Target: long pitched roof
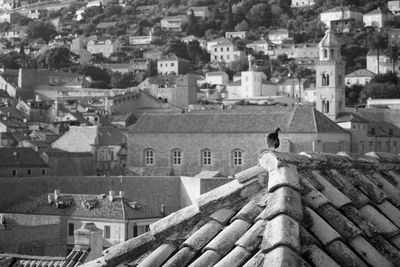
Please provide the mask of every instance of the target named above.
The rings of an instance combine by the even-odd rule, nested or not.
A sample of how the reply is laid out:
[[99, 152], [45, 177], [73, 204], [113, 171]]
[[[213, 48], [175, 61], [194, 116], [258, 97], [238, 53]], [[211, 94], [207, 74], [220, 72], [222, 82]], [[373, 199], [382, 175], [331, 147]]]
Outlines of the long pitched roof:
[[237, 113], [233, 112], [221, 113], [197, 113], [175, 114], [146, 114], [140, 117], [136, 123], [129, 128], [128, 133], [263, 133], [274, 130], [278, 126], [284, 133], [346, 133], [343, 129], [329, 119], [313, 108], [301, 107], [292, 108], [292, 107], [271, 108], [259, 113]]
[[121, 243], [104, 251], [102, 257], [85, 264], [85, 267], [100, 266], [104, 267], [123, 266], [270, 266], [278, 267], [301, 266], [400, 266], [400, 155], [372, 152], [362, 156], [356, 156], [344, 154], [308, 153], [297, 154], [274, 152], [266, 152], [259, 157], [260, 164], [235, 175], [236, 180], [200, 196], [196, 203], [150, 225], [150, 232]]
[[4, 148], [0, 148], [0, 167], [48, 167], [48, 166], [33, 149], [29, 148], [17, 147], [10, 147], [6, 148], [2, 147]]
[[82, 248], [78, 249], [74, 248], [68, 255], [67, 257], [60, 257], [38, 256], [27, 255], [13, 254], [0, 254], [0, 266], [15, 267], [28, 267], [32, 266], [39, 267], [75, 267], [81, 265], [86, 259], [89, 254], [89, 249]]
[[[51, 204], [48, 203], [48, 196], [53, 194], [44, 194], [25, 202], [15, 205], [3, 211], [5, 213], [33, 214], [38, 215], [54, 215], [106, 219], [130, 220], [133, 219], [161, 218], [162, 216], [158, 208], [148, 206], [143, 203], [132, 202], [124, 198], [117, 196], [111, 202], [106, 195], [69, 194], [61, 194], [60, 197], [63, 202], [72, 201], [70, 206], [59, 208], [53, 203]], [[82, 205], [86, 202], [91, 202], [95, 203], [94, 207], [89, 209]]]

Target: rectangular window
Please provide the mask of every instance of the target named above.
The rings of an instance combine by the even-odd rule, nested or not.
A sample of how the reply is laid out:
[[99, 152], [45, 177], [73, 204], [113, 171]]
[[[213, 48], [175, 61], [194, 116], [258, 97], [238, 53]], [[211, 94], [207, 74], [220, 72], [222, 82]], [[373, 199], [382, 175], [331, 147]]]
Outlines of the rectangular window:
[[223, 52], [223, 47], [222, 48], [221, 46], [220, 51]]
[[111, 235], [110, 230], [110, 226], [104, 226], [104, 238], [105, 238], [109, 239]]
[[214, 56], [214, 59], [217, 60], [219, 58], [216, 56]]
[[223, 56], [221, 54], [220, 59], [223, 60]]
[[12, 176], [17, 176], [17, 170], [13, 169], [15, 170], [12, 170]]
[[68, 223], [68, 234], [69, 236], [73, 236], [74, 234], [74, 223]]
[[28, 176], [32, 175], [32, 170], [31, 169], [27, 169], [27, 174]]
[[369, 149], [370, 151], [374, 151], [374, 143], [375, 142], [371, 141], [369, 143]]
[[239, 150], [235, 150], [233, 153], [233, 165], [236, 166], [242, 166], [242, 152]]
[[146, 150], [145, 151], [145, 164], [146, 166], [150, 166], [154, 164], [154, 154], [153, 150], [149, 149], [148, 149]]
[[46, 175], [46, 169], [42, 169], [41, 171], [42, 175]]
[[204, 166], [210, 166], [212, 163], [212, 154], [211, 150], [206, 150], [202, 152], [202, 162]]
[[226, 51], [229, 51], [229, 47], [228, 48], [227, 46]]
[[214, 52], [217, 52], [217, 48], [214, 48]]
[[171, 63], [171, 67], [174, 67], [174, 63]]
[[390, 152], [390, 142], [388, 141], [385, 142], [386, 148], [386, 152]]
[[138, 226], [135, 224], [133, 227], [133, 237], [139, 236], [138, 235]]

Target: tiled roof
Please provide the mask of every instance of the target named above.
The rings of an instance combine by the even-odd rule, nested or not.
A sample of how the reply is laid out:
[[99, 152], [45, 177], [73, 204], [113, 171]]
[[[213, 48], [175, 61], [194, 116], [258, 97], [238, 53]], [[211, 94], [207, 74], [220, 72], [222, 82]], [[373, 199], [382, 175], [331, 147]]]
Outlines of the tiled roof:
[[276, 126], [286, 133], [346, 133], [343, 129], [315, 109], [306, 107], [282, 107], [280, 108], [272, 107], [266, 109], [259, 113], [205, 113], [167, 114], [146, 114], [140, 117], [136, 123], [129, 128], [128, 132], [133, 133], [229, 133], [233, 132], [238, 133], [263, 133], [275, 130]]
[[84, 267], [99, 266], [105, 267], [118, 266], [276, 266], [400, 266], [400, 172], [400, 155], [372, 152], [362, 156], [352, 156], [344, 154], [306, 153], [295, 154], [272, 152], [266, 152], [259, 157], [260, 164], [235, 175], [236, 180], [200, 196], [194, 204], [178, 211], [150, 225], [150, 232], [121, 243], [104, 251], [102, 257], [85, 264]]
[[118, 128], [114, 127], [104, 126], [71, 126], [67, 132], [62, 136], [58, 139], [52, 143], [52, 147], [67, 151], [74, 152], [88, 152], [92, 151], [92, 147], [94, 144], [102, 146], [117, 145], [121, 145], [123, 142], [123, 136], [121, 132]]
[[363, 123], [367, 123], [369, 122], [356, 114], [352, 113], [341, 113], [337, 119], [336, 118], [336, 123], [347, 122], [356, 122]]
[[24, 167], [46, 167], [48, 166], [39, 156], [33, 149], [29, 148], [15, 147], [11, 148], [7, 148], [3, 147], [4, 148], [0, 148], [0, 167], [9, 167], [13, 166]]
[[338, 6], [333, 8], [332, 8], [323, 12], [323, 13], [327, 13], [342, 12], [348, 12], [351, 10], [346, 6]]
[[68, 255], [67, 257], [60, 257], [38, 256], [25, 255], [13, 254], [0, 254], [0, 266], [9, 267], [28, 267], [32, 266], [39, 267], [75, 267], [81, 265], [85, 260], [89, 253], [89, 249], [73, 249]]
[[[92, 218], [128, 220], [132, 219], [161, 218], [162, 216], [159, 209], [154, 207], [150, 207], [144, 204], [130, 201], [117, 195], [111, 203], [106, 194], [100, 195], [70, 194], [61, 194], [60, 197], [64, 203], [71, 202], [64, 207], [58, 208], [55, 203], [49, 204], [48, 201], [48, 196], [54, 196], [54, 194], [44, 194], [40, 196], [28, 201], [13, 206], [4, 210], [4, 213], [35, 214], [38, 215], [51, 215], [70, 216]], [[85, 202], [91, 202], [95, 203], [93, 208], [87, 208], [83, 206]]]
[[370, 78], [374, 77], [375, 74], [372, 72], [366, 69], [359, 69], [355, 71], [346, 75], [346, 79], [348, 77], [372, 77]]
[[379, 7], [378, 8], [371, 11], [365, 14], [364, 13], [364, 17], [366, 15], [374, 15], [383, 14], [383, 13]]

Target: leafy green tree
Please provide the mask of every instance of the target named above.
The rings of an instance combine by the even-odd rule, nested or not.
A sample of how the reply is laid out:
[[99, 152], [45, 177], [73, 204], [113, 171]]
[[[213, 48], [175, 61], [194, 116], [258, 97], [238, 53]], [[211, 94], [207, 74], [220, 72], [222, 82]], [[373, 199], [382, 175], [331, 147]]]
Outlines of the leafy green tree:
[[33, 21], [28, 24], [28, 25], [26, 29], [26, 32], [28, 40], [33, 40], [39, 38], [43, 39], [47, 44], [48, 44], [50, 40], [54, 38], [57, 34], [57, 32], [54, 25], [49, 22], [37, 21]]
[[72, 55], [70, 50], [66, 47], [56, 47], [54, 48], [48, 49], [48, 50], [41, 54], [38, 60], [38, 65], [43, 68], [52, 69], [56, 69], [56, 70], [70, 67], [72, 63]]
[[191, 14], [188, 16], [186, 30], [187, 35], [193, 35], [198, 36], [198, 27], [197, 18], [196, 18], [193, 10], [191, 10]]
[[271, 9], [269, 5], [263, 3], [259, 3], [261, 4], [254, 5], [249, 11], [246, 16], [246, 19], [249, 21], [253, 28], [255, 28], [261, 26], [270, 26], [271, 24], [272, 18]]
[[134, 79], [133, 74], [130, 72], [122, 74], [123, 73], [117, 72], [113, 72], [111, 76], [111, 82], [110, 80], [111, 88], [125, 88], [132, 87], [137, 85], [137, 83]]
[[102, 81], [108, 84], [110, 81], [110, 74], [105, 70], [101, 68], [91, 65], [81, 65], [77, 72], [83, 75], [91, 77], [92, 80], [95, 81]]
[[228, 4], [228, 8], [226, 14], [224, 24], [223, 22], [222, 27], [225, 31], [232, 30], [234, 29], [234, 22], [232, 8], [232, 0], [229, 0]]
[[177, 55], [176, 56], [181, 58], [190, 59], [188, 54], [186, 44], [181, 41], [178, 39], [170, 39], [165, 47], [164, 46], [163, 53], [164, 55], [173, 54]]
[[397, 85], [393, 84], [385, 83], [386, 84], [378, 83], [370, 83], [361, 91], [360, 96], [360, 102], [362, 103], [366, 103], [366, 101], [369, 97], [374, 98], [400, 98], [400, 89]]
[[360, 104], [360, 94], [361, 92], [364, 88], [364, 86], [360, 85], [353, 85], [350, 87], [346, 86], [345, 89], [345, 98], [346, 106], [353, 106], [359, 104]]
[[249, 25], [247, 21], [246, 20], [242, 20], [239, 24], [236, 25], [235, 30], [238, 31], [249, 31], [250, 27], [249, 29]]
[[371, 83], [378, 83], [376, 84], [383, 83], [393, 84], [397, 85], [398, 83], [398, 78], [396, 73], [392, 72], [388, 72], [388, 73], [376, 75], [372, 78]]

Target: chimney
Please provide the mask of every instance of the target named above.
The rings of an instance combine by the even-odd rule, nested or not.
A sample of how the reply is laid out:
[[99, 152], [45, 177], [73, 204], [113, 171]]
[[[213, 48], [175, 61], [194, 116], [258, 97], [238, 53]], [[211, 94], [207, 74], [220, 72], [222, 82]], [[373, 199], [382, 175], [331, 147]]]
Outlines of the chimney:
[[114, 199], [115, 197], [115, 191], [111, 190], [109, 192], [108, 198], [111, 203]]
[[15, 163], [19, 163], [19, 153], [16, 151], [13, 152], [13, 158], [14, 156]]
[[167, 215], [166, 214], [166, 206], [163, 204], [161, 204], [161, 208], [160, 211], [163, 216]]
[[81, 227], [74, 231], [74, 249], [90, 249], [88, 255], [85, 260], [86, 263], [102, 256], [103, 244], [103, 231], [96, 227], [94, 223], [83, 223]]
[[35, 95], [35, 100], [36, 102], [40, 101], [40, 96], [39, 95]]
[[54, 191], [54, 199], [57, 200], [60, 196], [60, 190], [56, 189]]
[[124, 191], [120, 190], [119, 192], [119, 196], [121, 199], [124, 198], [125, 194]]

